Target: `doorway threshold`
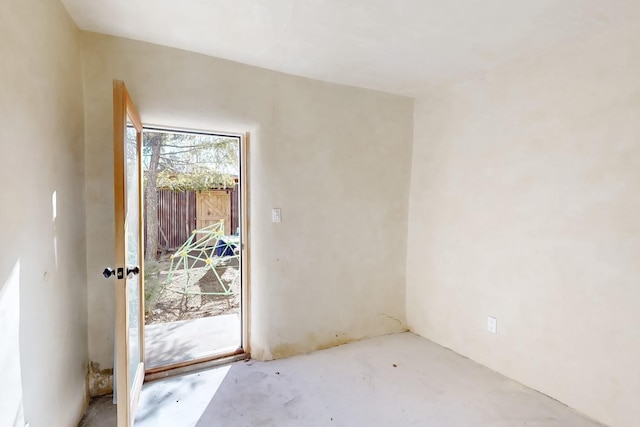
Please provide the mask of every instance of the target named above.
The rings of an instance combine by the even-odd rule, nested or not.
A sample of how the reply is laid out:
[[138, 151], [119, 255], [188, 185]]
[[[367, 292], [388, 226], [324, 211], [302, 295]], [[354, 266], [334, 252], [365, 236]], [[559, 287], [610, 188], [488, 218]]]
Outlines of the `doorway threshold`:
[[148, 370], [145, 373], [144, 381], [148, 382], [166, 378], [205, 370], [243, 360], [250, 359], [250, 355], [241, 348], [232, 353], [214, 355], [210, 357], [176, 364]]

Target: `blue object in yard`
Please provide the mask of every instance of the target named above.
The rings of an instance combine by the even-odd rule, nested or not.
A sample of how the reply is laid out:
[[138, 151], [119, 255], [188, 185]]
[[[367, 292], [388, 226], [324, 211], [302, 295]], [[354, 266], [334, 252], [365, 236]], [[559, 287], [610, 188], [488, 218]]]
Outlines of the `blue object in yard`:
[[222, 239], [218, 239], [215, 249], [215, 255], [219, 257], [231, 256], [235, 255], [235, 250], [236, 246], [234, 244], [226, 242], [226, 241]]

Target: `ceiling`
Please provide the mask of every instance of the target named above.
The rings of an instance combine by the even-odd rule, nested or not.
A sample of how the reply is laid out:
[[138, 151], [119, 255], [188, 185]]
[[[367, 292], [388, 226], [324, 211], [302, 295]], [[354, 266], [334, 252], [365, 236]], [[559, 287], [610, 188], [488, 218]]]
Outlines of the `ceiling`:
[[314, 0], [62, 0], [74, 20], [81, 29], [160, 44], [306, 77], [417, 97], [432, 86], [477, 76], [501, 65], [610, 28], [637, 24], [640, 14], [640, 0]]

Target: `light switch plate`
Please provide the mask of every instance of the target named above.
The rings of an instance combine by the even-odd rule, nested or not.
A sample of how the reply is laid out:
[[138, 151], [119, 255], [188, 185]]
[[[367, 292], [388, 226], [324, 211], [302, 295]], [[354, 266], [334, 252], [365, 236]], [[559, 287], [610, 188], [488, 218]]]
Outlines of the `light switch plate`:
[[496, 334], [497, 332], [497, 319], [494, 317], [489, 316], [487, 322], [487, 328], [489, 332]]
[[279, 208], [274, 208], [272, 211], [272, 222], [275, 223], [280, 223], [282, 219], [281, 213], [281, 209]]

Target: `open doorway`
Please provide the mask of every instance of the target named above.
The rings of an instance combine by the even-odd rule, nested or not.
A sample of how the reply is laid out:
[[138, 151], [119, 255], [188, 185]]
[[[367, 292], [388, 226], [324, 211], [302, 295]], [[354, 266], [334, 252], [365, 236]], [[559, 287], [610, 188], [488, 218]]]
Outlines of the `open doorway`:
[[236, 135], [145, 128], [143, 134], [144, 212], [145, 219], [144, 320], [145, 364], [147, 372], [169, 369], [242, 352], [243, 286], [241, 236], [243, 232], [241, 162], [242, 136]]

